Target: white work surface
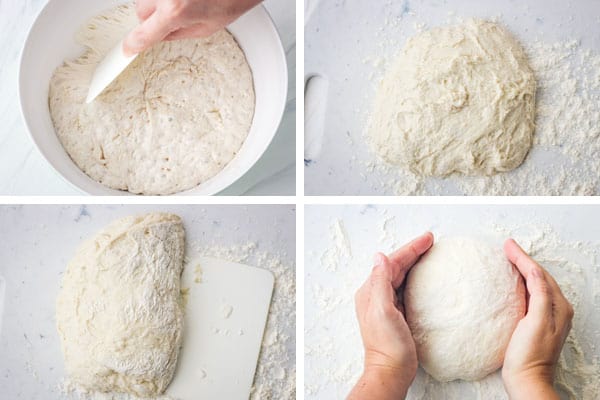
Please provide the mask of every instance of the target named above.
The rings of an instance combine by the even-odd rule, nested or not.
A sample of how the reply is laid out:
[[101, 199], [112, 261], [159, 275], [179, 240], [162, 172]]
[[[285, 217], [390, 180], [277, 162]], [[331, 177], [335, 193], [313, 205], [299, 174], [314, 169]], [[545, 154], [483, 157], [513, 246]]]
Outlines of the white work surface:
[[[362, 370], [363, 350], [354, 310], [354, 294], [368, 276], [372, 267], [372, 257], [378, 251], [389, 253], [428, 230], [433, 232], [435, 237], [458, 236], [478, 238], [501, 247], [507, 236], [512, 236], [546, 268], [554, 275], [565, 294], [574, 305], [575, 317], [571, 335], [563, 353], [567, 360], [563, 375], [576, 392], [572, 398], [563, 394], [562, 399], [596, 400], [600, 389], [600, 279], [600, 206], [490, 206], [478, 205], [388, 206], [384, 205], [358, 206], [306, 206], [305, 214], [305, 399], [341, 399], [348, 393]], [[442, 384], [434, 382], [420, 368], [408, 399], [446, 400], [461, 399], [507, 399], [498, 372], [477, 383], [458, 381]], [[596, 384], [595, 389], [582, 396], [583, 386]], [[589, 375], [576, 372], [584, 365], [588, 366]]]
[[[222, 276], [204, 261], [200, 263], [204, 282], [195, 286], [197, 260], [203, 261], [195, 246], [220, 247], [244, 246], [253, 241], [261, 251], [280, 255], [284, 262], [294, 263], [295, 255], [295, 214], [293, 206], [116, 206], [89, 205], [85, 206], [43, 206], [0, 206], [0, 257], [3, 261], [0, 265], [0, 393], [1, 399], [44, 400], [66, 398], [58, 386], [65, 377], [59, 339], [55, 324], [55, 303], [65, 267], [82, 241], [90, 237], [110, 222], [121, 217], [153, 211], [172, 212], [182, 217], [186, 233], [186, 255], [191, 263], [183, 276], [184, 286], [190, 287], [189, 302], [210, 296], [209, 280], [223, 288]], [[213, 326], [187, 328], [200, 335], [212, 332], [217, 337], [211, 342], [217, 348], [227, 343], [240, 355], [247, 350], [235, 347], [243, 346], [249, 340], [232, 337], [238, 335], [240, 327], [251, 313], [245, 311], [243, 306], [237, 307], [237, 311], [246, 314], [235, 316], [237, 302], [245, 289], [233, 294], [224, 289], [213, 301], [234, 307], [230, 317], [219, 322], [219, 308], [205, 318]], [[224, 368], [223, 363], [235, 364], [237, 357], [218, 360], [199, 357], [195, 384], [214, 396], [216, 383], [223, 380], [215, 375]], [[287, 360], [276, 360], [280, 367], [290, 372], [295, 369], [295, 357], [292, 349], [287, 349], [290, 354]], [[177, 395], [187, 392], [191, 384], [175, 377], [173, 391]], [[249, 377], [235, 381], [237, 366], [228, 370], [230, 379], [229, 386], [244, 385]], [[238, 282], [239, 275], [233, 273], [231, 286], [249, 283], [249, 279]], [[278, 330], [279, 335], [295, 336], [295, 329]], [[268, 286], [269, 274], [253, 281]], [[181, 364], [190, 364], [190, 360], [182, 354]], [[249, 328], [256, 332], [255, 326], [250, 323]], [[236, 393], [230, 386], [227, 393]], [[258, 305], [261, 300], [248, 302]]]
[[[47, 1], [43, 0], [6, 0], [0, 2], [0, 89], [0, 195], [78, 195], [82, 193], [62, 179], [49, 165], [34, 146], [29, 136], [21, 116], [18, 99], [18, 69], [20, 52], [28, 31], [38, 13]], [[296, 58], [295, 53], [295, 0], [266, 0], [264, 4], [273, 18], [281, 37], [286, 54], [289, 75], [288, 96], [286, 109], [278, 131], [272, 143], [257, 164], [240, 179], [220, 194], [227, 195], [295, 195], [295, 112], [296, 108], [295, 91]]]
[[[389, 171], [373, 170], [372, 165], [377, 158], [369, 148], [364, 137], [366, 122], [384, 65], [397, 55], [407, 39], [416, 33], [415, 24], [425, 24], [425, 29], [452, 23], [447, 21], [459, 17], [498, 18], [500, 23], [506, 26], [525, 44], [541, 40], [545, 43], [552, 44], [559, 41], [581, 40], [581, 47], [600, 51], [600, 2], [596, 0], [549, 1], [543, 0], [512, 1], [482, 0], [415, 0], [333, 1], [307, 0], [305, 8], [305, 80], [315, 76], [323, 77], [327, 83], [314, 97], [307, 95], [314, 104], [306, 104], [306, 126], [312, 130], [304, 136], [313, 147], [305, 150], [305, 194], [310, 195], [393, 195], [400, 192], [393, 187], [396, 176], [394, 168]], [[569, 166], [553, 153], [539, 147], [528, 156], [535, 169], [556, 171], [558, 166]], [[434, 183], [442, 189], [433, 189], [427, 194], [480, 194], [464, 192], [446, 180], [426, 180], [427, 186]], [[596, 180], [596, 187], [587, 191], [600, 192]], [[324, 113], [324, 122], [319, 121], [319, 113]], [[600, 110], [598, 106], [595, 111], [597, 120]], [[525, 193], [532, 196], [540, 193]]]

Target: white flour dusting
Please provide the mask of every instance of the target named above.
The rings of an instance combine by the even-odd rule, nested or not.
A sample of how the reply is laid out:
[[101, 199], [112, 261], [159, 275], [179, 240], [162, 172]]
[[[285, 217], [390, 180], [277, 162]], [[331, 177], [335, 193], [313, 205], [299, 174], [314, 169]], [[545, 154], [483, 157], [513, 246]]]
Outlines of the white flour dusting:
[[[426, 179], [386, 163], [373, 155], [370, 160], [362, 163], [374, 191], [398, 195], [466, 194], [471, 195], [595, 195], [600, 194], [600, 134], [600, 53], [583, 47], [577, 39], [554, 43], [548, 43], [542, 40], [523, 43], [537, 80], [537, 110], [534, 146], [522, 165], [515, 170], [490, 177], [469, 177], [454, 175], [446, 179]], [[377, 54], [389, 54], [390, 58], [383, 59], [379, 56], [369, 56], [362, 61], [373, 67], [372, 81], [374, 86], [393, 58], [389, 48], [401, 49], [402, 45], [385, 35], [389, 30], [398, 28], [399, 20], [392, 20], [375, 35], [380, 42], [376, 47]], [[425, 24], [415, 23], [416, 31], [427, 29]], [[364, 129], [363, 135], [366, 142], [371, 142]]]
[[333, 272], [337, 270], [337, 265], [336, 260], [351, 257], [351, 249], [344, 226], [342, 221], [337, 220], [330, 228], [331, 237], [334, 239], [335, 246], [333, 246], [324, 253], [321, 258], [321, 264], [330, 271]]
[[[354, 313], [353, 294], [370, 272], [372, 253], [378, 250], [389, 252], [403, 244], [399, 238], [397, 220], [384, 209], [377, 212], [375, 216], [381, 234], [378, 238], [374, 236], [373, 251], [368, 253], [361, 249], [344, 248], [360, 233], [344, 232], [345, 241], [341, 241], [336, 227], [343, 226], [343, 220], [331, 220], [329, 236], [321, 239], [325, 244], [324, 250], [306, 249], [307, 276], [305, 294], [315, 313], [307, 316], [305, 324], [305, 393], [307, 399], [321, 399], [330, 398], [332, 391], [338, 395], [346, 395], [362, 371], [362, 345]], [[573, 327], [561, 356], [555, 384], [564, 399], [593, 400], [600, 391], [600, 349], [593, 341], [593, 337], [600, 337], [600, 332], [591, 327], [587, 316], [594, 315], [600, 304], [600, 242], [564, 241], [550, 225], [524, 221], [521, 225], [508, 228], [500, 224], [482, 223], [480, 229], [496, 237], [515, 237], [524, 248], [554, 275], [566, 296], [576, 309]], [[499, 372], [478, 382], [470, 383], [459, 382], [439, 383], [419, 369], [417, 376], [410, 389], [407, 399], [507, 399]], [[312, 278], [310, 270], [322, 270], [332, 283]], [[321, 257], [325, 254], [335, 254], [340, 257]]]
[[66, 380], [60, 385], [59, 388], [63, 394], [67, 395], [69, 399], [88, 400], [179, 400], [169, 396], [162, 396], [147, 398], [143, 398], [124, 393], [111, 393], [89, 392], [84, 391], [79, 387]]
[[227, 304], [223, 304], [220, 309], [221, 317], [224, 319], [228, 319], [231, 315], [233, 312], [233, 308], [232, 306]]

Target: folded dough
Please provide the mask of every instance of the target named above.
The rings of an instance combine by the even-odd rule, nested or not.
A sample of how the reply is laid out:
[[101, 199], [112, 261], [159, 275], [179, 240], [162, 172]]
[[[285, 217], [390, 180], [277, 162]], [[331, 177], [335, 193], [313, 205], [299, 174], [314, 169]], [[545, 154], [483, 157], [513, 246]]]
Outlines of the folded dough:
[[184, 229], [179, 217], [171, 214], [153, 213], [142, 216], [125, 218], [115, 222], [81, 245], [66, 270], [57, 302], [56, 316], [67, 372], [71, 381], [82, 389], [101, 392], [123, 392], [141, 396], [151, 396], [163, 393], [173, 378], [182, 337], [183, 313], [180, 290], [180, 276], [183, 268], [184, 246]]

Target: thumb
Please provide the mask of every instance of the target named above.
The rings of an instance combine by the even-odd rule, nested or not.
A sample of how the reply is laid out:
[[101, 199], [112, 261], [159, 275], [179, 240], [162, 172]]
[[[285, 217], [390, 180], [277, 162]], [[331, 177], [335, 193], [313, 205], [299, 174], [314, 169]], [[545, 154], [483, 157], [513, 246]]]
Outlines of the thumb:
[[527, 316], [540, 320], [545, 319], [549, 316], [552, 316], [552, 297], [550, 287], [548, 283], [545, 279], [544, 274], [541, 268], [537, 267], [531, 269], [530, 272], [526, 278], [527, 291], [529, 292], [529, 304], [527, 312]]
[[194, 25], [179, 29], [172, 32], [164, 39], [169, 41], [190, 38], [196, 38], [207, 37], [219, 30], [214, 27], [207, 25], [203, 23], [199, 23]]
[[375, 266], [372, 273], [371, 280], [372, 285], [371, 290], [371, 301], [384, 309], [388, 306], [394, 306], [394, 290], [392, 284], [392, 267], [388, 258], [380, 252], [375, 255]]
[[155, 44], [161, 41], [171, 33], [175, 29], [172, 25], [170, 20], [158, 8], [152, 15], [133, 30], [124, 40], [123, 49], [126, 56], [131, 56], [139, 53], [151, 47]]

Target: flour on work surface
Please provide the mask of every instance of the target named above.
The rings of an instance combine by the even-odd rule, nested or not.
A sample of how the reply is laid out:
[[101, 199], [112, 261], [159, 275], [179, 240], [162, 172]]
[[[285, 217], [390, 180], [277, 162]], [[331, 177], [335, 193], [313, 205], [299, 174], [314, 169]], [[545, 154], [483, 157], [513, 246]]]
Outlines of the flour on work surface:
[[351, 247], [342, 221], [338, 220], [330, 227], [331, 234], [336, 245], [331, 247], [324, 252], [321, 258], [321, 264], [326, 269], [332, 272], [338, 270], [338, 265], [351, 257]]
[[[191, 248], [193, 252], [204, 256], [217, 258], [234, 262], [258, 266], [272, 272], [275, 278], [274, 289], [256, 372], [250, 398], [252, 400], [292, 400], [296, 398], [295, 339], [296, 323], [296, 302], [295, 269], [293, 264], [286, 261], [287, 254], [275, 254], [261, 251], [257, 243], [250, 242], [243, 245], [226, 247], [202, 243], [192, 243]], [[229, 311], [228, 305], [224, 305], [223, 316], [227, 315]], [[243, 331], [230, 332], [236, 335], [244, 335]], [[210, 370], [205, 372], [210, 375]]]
[[[307, 316], [305, 323], [305, 392], [307, 399], [330, 399], [333, 392], [337, 397], [347, 394], [360, 375], [363, 361], [362, 345], [354, 311], [354, 293], [367, 277], [372, 265], [371, 255], [378, 250], [390, 252], [404, 243], [404, 239], [399, 237], [395, 218], [388, 215], [386, 209], [373, 216], [379, 220], [382, 248], [373, 248], [371, 252], [352, 248], [353, 257], [343, 259], [343, 273], [323, 264], [328, 261], [313, 249], [307, 249], [307, 263], [314, 263], [334, 284], [313, 279], [307, 283], [305, 291], [308, 302], [313, 304], [316, 313]], [[484, 223], [479, 229], [486, 234], [517, 238], [520, 244], [541, 264], [555, 276], [566, 296], [575, 308], [573, 327], [564, 347], [559, 363], [555, 386], [569, 400], [595, 400], [600, 388], [600, 359], [591, 355], [600, 351], [592, 338], [600, 336], [600, 332], [591, 331], [587, 320], [600, 306], [600, 281], [597, 277], [600, 273], [600, 242], [565, 241], [549, 225], [529, 223], [525, 220], [522, 225], [509, 228], [493, 223]], [[479, 381], [466, 383], [459, 381], [444, 383], [438, 382], [419, 369], [407, 399], [451, 400], [456, 399], [507, 400], [499, 371]], [[330, 222], [330, 234], [322, 239], [325, 252], [345, 254], [344, 245], [335, 236], [335, 227], [344, 222], [336, 219]], [[347, 230], [348, 243], [352, 243], [352, 230]], [[589, 270], [581, 265], [592, 265]]]
[[151, 397], [139, 397], [131, 394], [110, 392], [111, 393], [92, 392], [86, 391], [71, 382], [72, 381], [64, 380], [59, 386], [60, 392], [67, 396], [68, 399], [73, 400], [77, 399], [78, 400], [181, 400], [167, 395], [162, 395]]
[[132, 396], [156, 398], [164, 393], [174, 374], [182, 339], [183, 317], [180, 284], [184, 253], [184, 232], [181, 218], [172, 214], [153, 213], [137, 217], [127, 217], [114, 222], [91, 239], [82, 244], [69, 264], [64, 275], [56, 307], [56, 317], [69, 383], [63, 389], [72, 388], [83, 393], [125, 393]]
[[[387, 163], [373, 155], [369, 161], [363, 162], [363, 168], [368, 175], [373, 191], [399, 195], [465, 194], [471, 195], [600, 195], [600, 134], [600, 53], [583, 47], [576, 39], [554, 43], [538, 40], [531, 42], [522, 42], [537, 81], [536, 106], [536, 127], [533, 137], [533, 147], [520, 167], [512, 171], [484, 177], [469, 177], [454, 175], [444, 178], [423, 178], [407, 170]], [[373, 67], [373, 86], [377, 85], [377, 80], [390, 65], [391, 47], [399, 49], [400, 44], [385, 35], [382, 29], [376, 36], [380, 43], [377, 49], [378, 54], [389, 54], [390, 59], [383, 59], [379, 56], [365, 58], [364, 62]], [[398, 26], [390, 24], [386, 29], [399, 30]], [[365, 128], [365, 141], [372, 142]]]
[[137, 24], [134, 6], [123, 5], [95, 17], [78, 33], [77, 39], [86, 49], [85, 53], [75, 60], [67, 61], [54, 72], [49, 89], [49, 105], [56, 133], [66, 151], [78, 167], [94, 180], [110, 188], [129, 191], [136, 194], [167, 195], [193, 188], [215, 176], [233, 159], [247, 137], [253, 119], [255, 100], [252, 74], [244, 54], [231, 34], [224, 29], [205, 39], [190, 39], [161, 43], [144, 52], [91, 104], [84, 103], [94, 69], [105, 54]]

